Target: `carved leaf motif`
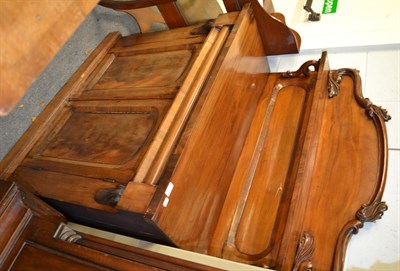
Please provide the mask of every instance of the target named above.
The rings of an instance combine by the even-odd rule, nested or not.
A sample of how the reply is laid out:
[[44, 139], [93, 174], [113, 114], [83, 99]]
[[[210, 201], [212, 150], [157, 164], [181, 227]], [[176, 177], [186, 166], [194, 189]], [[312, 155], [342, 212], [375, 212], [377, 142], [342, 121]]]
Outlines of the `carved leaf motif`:
[[363, 205], [357, 213], [356, 215], [359, 220], [363, 222], [373, 222], [379, 219], [381, 219], [384, 213], [388, 208], [388, 207], [385, 202], [373, 202], [372, 204], [368, 205]]
[[299, 242], [295, 259], [293, 271], [309, 271], [313, 270], [313, 267], [311, 259], [315, 249], [314, 244], [314, 239], [308, 232], [304, 232], [301, 237], [299, 241]]
[[375, 114], [381, 117], [386, 121], [388, 121], [392, 118], [391, 117], [388, 113], [388, 111], [380, 106], [375, 105], [372, 103], [371, 102], [367, 109], [368, 113], [371, 117]]
[[[328, 91], [328, 97], [331, 98], [337, 96], [340, 90], [340, 84], [344, 75], [347, 75], [353, 78], [353, 81], [355, 81], [356, 75], [358, 72], [357, 70], [349, 69], [343, 68], [345, 69], [333, 70], [329, 71], [328, 76], [328, 83], [327, 87]], [[368, 98], [364, 98], [358, 90], [362, 86], [360, 85], [355, 88], [355, 97], [358, 103], [364, 108], [365, 108], [367, 113], [371, 118], [376, 115], [382, 118], [383, 120], [388, 121], [391, 119], [391, 116], [389, 115], [387, 110], [379, 106], [373, 104]]]
[[342, 76], [345, 74], [346, 70], [342, 69], [340, 70], [335, 70], [329, 71], [328, 78], [328, 97], [331, 98], [332, 98], [338, 95], [340, 88], [340, 84], [342, 80]]

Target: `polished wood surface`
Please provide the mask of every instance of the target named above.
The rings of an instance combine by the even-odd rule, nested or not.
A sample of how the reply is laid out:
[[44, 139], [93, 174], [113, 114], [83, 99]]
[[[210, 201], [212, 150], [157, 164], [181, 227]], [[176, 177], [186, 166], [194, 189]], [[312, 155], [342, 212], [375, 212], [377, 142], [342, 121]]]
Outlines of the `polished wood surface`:
[[[339, 93], [326, 104], [321, 132], [323, 136], [317, 150], [315, 167], [319, 171], [314, 173], [311, 184], [314, 188], [310, 193], [307, 206], [303, 230], [315, 236], [315, 250], [313, 260], [314, 264], [322, 269], [342, 270], [344, 266], [345, 251], [349, 237], [363, 227], [364, 222], [370, 222], [379, 219], [387, 208], [385, 203], [381, 202], [386, 175], [387, 165], [387, 139], [384, 121], [390, 119], [386, 111], [381, 109], [362, 97], [361, 88], [361, 80], [357, 71], [345, 69], [341, 80]], [[333, 201], [323, 196], [334, 190], [339, 192]], [[329, 221], [324, 228], [314, 222], [317, 216], [319, 220]], [[335, 255], [333, 263], [323, 262], [323, 259], [330, 258]], [[328, 209], [335, 210], [333, 217], [329, 215]], [[351, 187], [347, 184], [351, 180]]]
[[22, 190], [11, 182], [0, 181], [0, 228], [2, 235], [0, 242], [0, 270], [96, 270], [171, 270], [193, 270], [216, 271], [220, 269], [200, 264], [121, 244], [73, 231], [65, 223], [66, 221], [63, 216], [45, 204], [26, 190]]
[[[200, 46], [205, 39], [204, 35], [190, 34], [196, 27], [188, 27], [185, 31], [177, 30], [176, 36], [181, 37], [174, 46], [164, 47], [161, 39], [153, 42], [153, 34], [140, 42], [146, 46], [138, 50], [130, 50], [126, 45], [115, 44], [113, 51], [103, 55], [97, 66], [75, 93], [69, 96], [69, 102], [63, 107], [55, 120], [48, 124], [47, 130], [31, 149], [21, 166], [14, 173], [12, 179], [31, 187], [36, 192], [47, 197], [101, 210], [109, 208], [100, 204], [92, 197], [85, 197], [84, 194], [96, 194], [100, 191], [117, 189], [119, 185], [125, 185], [138, 176], [149, 154], [155, 153], [153, 145], [164, 140], [157, 138], [165, 134], [182, 102], [180, 97], [185, 97], [193, 80], [191, 74], [197, 74], [199, 65], [194, 60], [202, 62]], [[60, 185], [55, 185], [49, 190], [44, 187], [40, 175], [54, 180], [65, 179], [70, 183], [59, 190]], [[143, 203], [133, 204], [130, 199], [126, 205], [134, 211], [144, 211]], [[188, 96], [189, 104], [197, 97]], [[67, 85], [65, 91], [71, 92], [70, 86]], [[126, 198], [131, 199], [129, 195], [129, 184]], [[81, 187], [86, 179], [86, 188]], [[79, 187], [81, 192], [72, 192]], [[135, 194], [137, 186], [132, 184]], [[85, 129], [76, 129], [76, 127], [85, 127]], [[139, 182], [146, 183], [143, 179]]]
[[[305, 124], [308, 120], [311, 98], [315, 89], [316, 74], [314, 73], [305, 78], [282, 78], [281, 74], [270, 75], [247, 138], [245, 148], [241, 155], [224, 208], [214, 239], [211, 249], [217, 254], [223, 253], [237, 255], [244, 259], [251, 260], [261, 259], [265, 257], [271, 261], [270, 251], [280, 242], [281, 236], [279, 229], [285, 223], [288, 211], [285, 205], [291, 193], [295, 181], [293, 172], [297, 170], [298, 166], [297, 156], [304, 137]], [[231, 222], [231, 227], [226, 227], [227, 220]], [[228, 239], [226, 245], [224, 239]], [[223, 250], [219, 250], [222, 245]]]
[[301, 43], [301, 39], [298, 33], [292, 29], [288, 28], [283, 15], [279, 13], [272, 13], [268, 12], [259, 4], [257, 0], [251, 0], [252, 5], [254, 10], [254, 15], [257, 21], [257, 27], [259, 28], [259, 32], [264, 48], [266, 55], [276, 55], [292, 53], [298, 53], [300, 49]]
[[0, 31], [2, 36], [0, 46], [2, 48], [0, 62], [0, 116], [5, 115], [11, 111], [36, 77], [43, 71], [46, 66], [93, 8], [97, 5], [98, 0], [81, 0], [77, 1], [16, 1], [0, 1]]
[[[28, 131], [0, 164], [0, 178], [15, 182], [38, 195], [72, 219], [91, 226], [240, 262], [282, 270], [342, 270], [348, 238], [367, 222], [379, 219], [388, 207], [381, 200], [386, 177], [387, 153], [385, 122], [390, 119], [386, 112], [362, 97], [360, 78], [356, 71], [348, 69], [330, 70], [326, 52], [317, 60], [309, 60], [296, 70], [283, 73], [270, 73], [267, 56], [270, 52], [261, 32], [268, 25], [267, 12], [257, 13], [257, 8], [246, 3], [241, 11], [220, 16], [213, 24], [192, 26], [157, 33], [139, 34], [122, 38], [116, 33], [111, 33], [84, 65], [77, 72]], [[293, 52], [288, 40], [270, 37], [271, 46]], [[43, 252], [28, 246], [23, 257]], [[293, 32], [287, 29], [286, 38], [295, 39]]]
[[[188, 249], [203, 252], [207, 251], [213, 232], [235, 168], [236, 163], [242, 149], [247, 132], [266, 78], [265, 74], [269, 71], [268, 64], [258, 35], [255, 21], [250, 19], [250, 13], [242, 12], [238, 19], [242, 21], [233, 30], [235, 37], [231, 42], [229, 51], [218, 73], [193, 130], [180, 158], [170, 182], [175, 186], [169, 198], [169, 206], [160, 205], [155, 215], [157, 222], [163, 230], [177, 244]], [[252, 70], [242, 70], [248, 59], [254, 60], [253, 66], [246, 66]], [[189, 227], [182, 227], [191, 224]]]

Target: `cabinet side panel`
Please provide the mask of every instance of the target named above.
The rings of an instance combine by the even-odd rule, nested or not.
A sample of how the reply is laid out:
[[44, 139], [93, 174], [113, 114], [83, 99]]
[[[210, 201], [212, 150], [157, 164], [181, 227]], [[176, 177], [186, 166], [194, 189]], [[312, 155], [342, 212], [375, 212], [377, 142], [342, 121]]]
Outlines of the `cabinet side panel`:
[[163, 231], [180, 247], [201, 252], [207, 251], [219, 215], [237, 162], [245, 140], [258, 101], [267, 79], [268, 66], [254, 20], [246, 13], [214, 82], [209, 94], [198, 117], [198, 120], [182, 153], [171, 179], [174, 188], [170, 194], [165, 196], [153, 218]]

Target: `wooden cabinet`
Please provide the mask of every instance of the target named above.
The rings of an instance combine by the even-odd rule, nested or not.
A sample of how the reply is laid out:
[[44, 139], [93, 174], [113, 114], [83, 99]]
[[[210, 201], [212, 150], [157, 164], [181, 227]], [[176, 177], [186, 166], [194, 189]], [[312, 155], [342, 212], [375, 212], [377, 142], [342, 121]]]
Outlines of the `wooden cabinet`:
[[[163, 32], [122, 37], [112, 32], [76, 73], [0, 165], [1, 178], [12, 181], [36, 194], [71, 220], [95, 227], [236, 261], [283, 270], [301, 270], [313, 266], [317, 270], [342, 270], [347, 241], [365, 222], [379, 219], [387, 207], [381, 200], [386, 176], [387, 147], [384, 121], [390, 118], [385, 111], [362, 97], [360, 79], [357, 71], [346, 69], [330, 71], [326, 52], [319, 60], [308, 61], [294, 72], [270, 73], [266, 54], [292, 53], [298, 50], [299, 36], [253, 3], [238, 12], [222, 15], [211, 25], [180, 28]], [[285, 31], [267, 29], [277, 22]]]

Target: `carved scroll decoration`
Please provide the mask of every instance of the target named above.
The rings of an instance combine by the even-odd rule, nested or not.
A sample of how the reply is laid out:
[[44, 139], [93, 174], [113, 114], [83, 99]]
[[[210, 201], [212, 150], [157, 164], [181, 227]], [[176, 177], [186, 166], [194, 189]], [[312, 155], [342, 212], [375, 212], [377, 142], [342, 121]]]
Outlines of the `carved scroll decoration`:
[[70, 243], [74, 243], [82, 238], [83, 237], [70, 228], [64, 223], [60, 223], [60, 224], [53, 237], [60, 240], [66, 241]]
[[281, 77], [285, 78], [302, 77], [308, 77], [311, 71], [311, 67], [314, 67], [314, 71], [318, 71], [320, 62], [319, 61], [311, 60], [302, 64], [300, 68], [296, 71], [288, 71], [285, 73], [283, 73]]
[[300, 238], [295, 258], [293, 271], [309, 271], [313, 270], [313, 265], [311, 259], [315, 250], [314, 239], [308, 232], [303, 232], [302, 236]]
[[329, 71], [328, 76], [328, 97], [331, 98], [337, 96], [340, 90], [340, 86], [339, 86], [342, 80], [342, 77], [346, 70], [344, 69], [340, 69], [342, 70], [333, 70]]
[[339, 86], [343, 76], [350, 76], [354, 83], [353, 91], [355, 99], [359, 106], [365, 109], [366, 113], [372, 120], [378, 133], [379, 163], [379, 173], [377, 177], [377, 185], [368, 203], [362, 205], [355, 215], [355, 219], [348, 222], [342, 229], [339, 235], [338, 241], [335, 248], [335, 253], [333, 266], [333, 270], [343, 270], [347, 245], [352, 235], [357, 233], [363, 227], [365, 222], [373, 222], [381, 218], [388, 207], [385, 202], [381, 201], [386, 180], [387, 170], [388, 148], [386, 131], [384, 123], [385, 121], [389, 121], [391, 118], [387, 111], [381, 107], [375, 105], [368, 99], [363, 97], [361, 90], [361, 80], [357, 70], [351, 69], [340, 69], [329, 73], [328, 89], [330, 98], [337, 96], [339, 91]]

